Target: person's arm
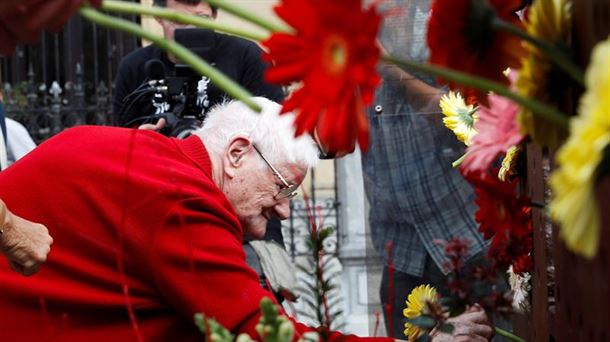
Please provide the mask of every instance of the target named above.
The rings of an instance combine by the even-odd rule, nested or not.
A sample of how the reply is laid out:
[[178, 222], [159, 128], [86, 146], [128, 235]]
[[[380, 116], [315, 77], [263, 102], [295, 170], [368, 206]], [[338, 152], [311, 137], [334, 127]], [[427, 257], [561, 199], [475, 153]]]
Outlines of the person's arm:
[[53, 241], [47, 229], [44, 225], [32, 222], [18, 216], [10, 212], [3, 201], [0, 199], [0, 221], [2, 224], [0, 230], [0, 248], [7, 258], [12, 269], [17, 272], [27, 276], [31, 275], [37, 272], [39, 268], [46, 260]]
[[[412, 107], [418, 112], [439, 112], [439, 106], [440, 100], [445, 91], [442, 89], [428, 84], [394, 64], [383, 61], [379, 61], [379, 65], [380, 73], [384, 81], [396, 86], [400, 86], [404, 91], [404, 96]], [[377, 41], [382, 53], [387, 53], [381, 42]]]
[[247, 332], [252, 334], [259, 317], [259, 302], [263, 297], [272, 295], [259, 286], [257, 274], [246, 265], [245, 257], [236, 227], [238, 223], [229, 221], [231, 217], [227, 209], [220, 206], [217, 200], [192, 199], [177, 202], [154, 237], [152, 253], [150, 257], [152, 277], [158, 291], [171, 306], [186, 320], [193, 322], [194, 313], [201, 313], [214, 318], [233, 333]]
[[[177, 203], [155, 236], [149, 269], [157, 290], [170, 305], [188, 321], [193, 322], [194, 313], [203, 313], [207, 316], [212, 317], [234, 334], [247, 333], [253, 337], [259, 336], [254, 329], [260, 318], [260, 302], [265, 296], [276, 302], [272, 294], [261, 287], [255, 272], [247, 266], [237, 227], [240, 223], [231, 221], [228, 209], [213, 201], [201, 199], [193, 199]], [[293, 320], [295, 324], [295, 342], [303, 333], [314, 330]], [[330, 334], [330, 340], [347, 341], [360, 338], [352, 335], [347, 336], [334, 332]], [[386, 338], [378, 338], [377, 341], [392, 341]]]
[[440, 89], [432, 86], [414, 76], [397, 66], [393, 64], [385, 62], [380, 63], [382, 75], [386, 76], [388, 81], [403, 86], [407, 92], [405, 95], [411, 100], [413, 96], [418, 96], [421, 94], [441, 94], [444, 92]]

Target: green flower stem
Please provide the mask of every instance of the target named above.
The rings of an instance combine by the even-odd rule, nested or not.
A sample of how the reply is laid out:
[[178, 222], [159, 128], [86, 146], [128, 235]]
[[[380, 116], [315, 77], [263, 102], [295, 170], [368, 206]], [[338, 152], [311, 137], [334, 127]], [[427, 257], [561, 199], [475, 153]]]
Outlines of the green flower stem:
[[223, 32], [256, 41], [261, 41], [267, 38], [268, 35], [255, 33], [250, 30], [240, 29], [233, 25], [228, 25], [220, 23], [214, 20], [194, 15], [190, 15], [183, 12], [161, 7], [153, 7], [141, 5], [137, 3], [122, 1], [104, 0], [101, 9], [106, 11], [126, 14], [145, 15], [165, 19], [183, 24], [206, 28]]
[[464, 161], [467, 155], [466, 153], [452, 163], [452, 168], [458, 168]]
[[501, 336], [511, 341], [520, 342], [526, 342], [523, 339], [509, 332], [498, 327], [495, 327], [495, 331], [497, 335]]
[[181, 61], [187, 64], [200, 74], [208, 77], [213, 83], [232, 97], [241, 101], [253, 110], [257, 112], [261, 111], [260, 107], [251, 99], [252, 95], [249, 92], [186, 48], [174, 41], [171, 41], [146, 31], [140, 26], [129, 21], [106, 15], [88, 6], [82, 6], [79, 12], [82, 16], [91, 21], [101, 26], [110, 28], [129, 33], [148, 40], [172, 54]]
[[569, 119], [567, 115], [541, 102], [534, 99], [525, 97], [510, 90], [506, 87], [496, 82], [469, 74], [446, 68], [398, 58], [390, 55], [384, 54], [381, 58], [383, 61], [394, 64], [404, 69], [422, 72], [456, 83], [484, 91], [492, 91], [496, 94], [510, 99], [525, 108], [529, 109], [533, 114], [553, 122], [567, 131]]
[[246, 10], [241, 6], [234, 4], [229, 3], [228, 1], [222, 0], [206, 0], [206, 2], [221, 9], [226, 12], [245, 20], [267, 30], [271, 32], [288, 32], [291, 30], [283, 25], [270, 22], [269, 20], [262, 17], [256, 15], [251, 11]]
[[547, 41], [541, 40], [528, 34], [527, 32], [521, 29], [516, 26], [496, 17], [492, 22], [492, 27], [498, 30], [504, 31], [523, 39], [537, 48], [543, 53], [554, 63], [572, 78], [581, 85], [584, 86], [584, 75], [582, 70], [567, 57], [565, 53], [558, 49], [553, 45], [548, 43]]

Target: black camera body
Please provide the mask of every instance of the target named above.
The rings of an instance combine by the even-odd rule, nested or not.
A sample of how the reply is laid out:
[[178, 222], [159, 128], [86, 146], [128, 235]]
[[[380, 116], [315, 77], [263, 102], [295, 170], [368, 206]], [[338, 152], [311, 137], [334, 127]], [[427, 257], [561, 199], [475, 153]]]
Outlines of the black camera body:
[[[187, 65], [178, 63], [175, 67], [173, 75], [166, 75], [164, 63], [159, 60], [149, 60], [145, 66], [148, 77], [144, 93], [152, 93], [152, 107], [154, 112], [147, 116], [138, 118], [130, 124], [156, 123], [161, 117], [167, 121], [160, 133], [169, 136], [181, 138], [188, 137], [195, 130], [201, 127], [209, 105], [209, 90], [210, 82], [207, 77], [202, 77]], [[215, 48], [218, 36], [214, 31], [206, 29], [185, 28], [187, 29], [175, 29], [175, 40], [209, 63], [213, 62]], [[128, 108], [134, 107], [132, 103]]]

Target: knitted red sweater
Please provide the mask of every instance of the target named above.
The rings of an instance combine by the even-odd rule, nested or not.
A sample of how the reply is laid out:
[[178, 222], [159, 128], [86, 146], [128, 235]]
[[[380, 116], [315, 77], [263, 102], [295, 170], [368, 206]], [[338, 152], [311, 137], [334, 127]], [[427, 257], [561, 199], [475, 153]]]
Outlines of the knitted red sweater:
[[[0, 260], [0, 337], [7, 341], [199, 341], [204, 339], [193, 323], [193, 315], [198, 312], [207, 313], [235, 333], [247, 332], [255, 337], [254, 328], [259, 318], [259, 302], [264, 296], [273, 297], [259, 286], [256, 273], [246, 266], [242, 245], [242, 228], [230, 203], [212, 180], [210, 159], [200, 139], [195, 136], [185, 140], [170, 139], [154, 132], [102, 127], [81, 127], [68, 130], [47, 141], [0, 175], [0, 195], [13, 213], [47, 226], [55, 241], [47, 262], [34, 277], [23, 277], [11, 271], [5, 259]], [[309, 329], [297, 323], [297, 330], [301, 333]], [[335, 339], [355, 338], [334, 334]]]

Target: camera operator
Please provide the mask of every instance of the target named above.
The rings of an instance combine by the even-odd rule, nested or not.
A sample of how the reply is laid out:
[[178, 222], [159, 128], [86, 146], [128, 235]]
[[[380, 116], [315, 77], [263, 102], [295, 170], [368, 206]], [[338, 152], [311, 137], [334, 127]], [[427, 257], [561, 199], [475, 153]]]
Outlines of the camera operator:
[[[170, 77], [176, 75], [176, 66], [178, 62], [174, 56], [168, 54], [153, 44], [136, 50], [124, 57], [120, 64], [115, 81], [115, 87], [113, 101], [113, 114], [116, 124], [121, 126], [136, 127], [141, 124], [155, 122], [145, 122], [145, 118], [156, 112], [152, 104], [152, 93], [141, 97], [138, 91], [151, 79], [151, 71], [147, 69], [147, 62], [154, 60], [160, 61], [163, 66], [161, 72]], [[197, 51], [194, 51], [226, 75], [238, 83], [256, 96], [262, 96], [277, 102], [282, 102], [284, 95], [281, 87], [264, 82], [264, 72], [267, 66], [260, 58], [262, 51], [255, 43], [244, 39], [213, 32], [212, 36], [208, 35], [201, 37], [199, 44], [204, 45], [210, 50], [203, 55]], [[207, 3], [196, 0], [154, 0], [155, 5], [169, 8], [191, 14], [215, 19], [217, 15], [217, 8], [211, 6]], [[221, 91], [205, 77], [201, 77], [196, 86], [199, 95], [195, 102], [204, 113], [215, 104], [222, 102], [226, 95]], [[162, 19], [157, 19], [163, 29], [165, 38], [174, 40], [176, 29], [187, 27]]]
[[[226, 95], [206, 78], [198, 76], [188, 90], [179, 113], [175, 116], [176, 108], [165, 95], [161, 105], [157, 102], [157, 94], [150, 91], [149, 81], [157, 79], [175, 80], [185, 69], [176, 58], [153, 45], [134, 50], [122, 59], [116, 76], [113, 103], [113, 114], [116, 124], [125, 127], [137, 127], [159, 131], [164, 134], [183, 138], [192, 131], [193, 122], [199, 123], [208, 110], [225, 99]], [[165, 38], [180, 42], [256, 96], [265, 97], [276, 102], [283, 102], [284, 96], [282, 88], [265, 82], [264, 75], [267, 65], [261, 58], [262, 51], [257, 44], [247, 40], [206, 30], [182, 30], [176, 34], [176, 29], [183, 29], [188, 27], [161, 19], [157, 19], [163, 29]], [[269, 243], [264, 247], [265, 251], [260, 253], [261, 245], [243, 244], [248, 263], [260, 276], [261, 285], [269, 283], [275, 288], [274, 279], [266, 279], [263, 273], [263, 267], [281, 267], [286, 264], [262, 259], [261, 254], [272, 254], [277, 261], [279, 252], [285, 254], [280, 220], [273, 218], [268, 222], [265, 240], [277, 242], [282, 247], [280, 251]], [[218, 9], [200, 0], [154, 0], [154, 5], [165, 7], [195, 15], [216, 19]], [[288, 298], [292, 286], [289, 281], [282, 284], [284, 296]], [[191, 114], [196, 111], [202, 115], [185, 117], [183, 107]], [[179, 33], [187, 33], [188, 44], [180, 40]], [[287, 273], [282, 269], [272, 273]], [[170, 122], [173, 114], [174, 121], [178, 117], [178, 121]], [[154, 115], [161, 112], [166, 115]]]

